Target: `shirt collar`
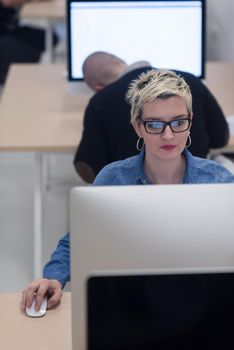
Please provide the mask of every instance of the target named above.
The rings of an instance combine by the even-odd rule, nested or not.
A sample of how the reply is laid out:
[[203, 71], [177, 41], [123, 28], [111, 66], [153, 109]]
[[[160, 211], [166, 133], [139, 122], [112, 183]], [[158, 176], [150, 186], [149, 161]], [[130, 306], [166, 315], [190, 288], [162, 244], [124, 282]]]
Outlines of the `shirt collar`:
[[[190, 152], [186, 149], [185, 148], [182, 154], [184, 155], [186, 164], [185, 173], [183, 180], [183, 184], [193, 183], [192, 178], [196, 178], [197, 170], [195, 166], [194, 158]], [[145, 173], [144, 170], [143, 164], [145, 156], [145, 150], [143, 150], [135, 157], [137, 157], [136, 164], [136, 176], [135, 183], [138, 184], [150, 184], [150, 182]]]
[[184, 184], [193, 183], [193, 178], [194, 180], [197, 176], [197, 169], [195, 165], [195, 161], [194, 158], [190, 152], [185, 148], [183, 152], [184, 158], [185, 156], [186, 165], [185, 174], [183, 180], [183, 182]]
[[136, 168], [136, 178], [135, 183], [138, 184], [150, 184], [149, 180], [148, 180], [144, 171], [143, 162], [144, 162], [145, 154], [145, 150], [143, 150], [137, 155]]

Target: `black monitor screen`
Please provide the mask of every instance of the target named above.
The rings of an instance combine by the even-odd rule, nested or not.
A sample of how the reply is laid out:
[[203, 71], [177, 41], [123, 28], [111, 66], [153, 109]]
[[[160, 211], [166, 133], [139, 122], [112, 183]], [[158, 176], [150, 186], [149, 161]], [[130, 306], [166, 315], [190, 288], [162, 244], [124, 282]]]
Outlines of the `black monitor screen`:
[[112, 276], [92, 277], [88, 280], [87, 289], [87, 308], [88, 350], [152, 350], [158, 349], [162, 350], [183, 349], [189, 350], [228, 349], [234, 348], [233, 328], [234, 324], [234, 273], [194, 273], [192, 274], [182, 274], [127, 276]]
[[68, 0], [67, 4], [68, 62], [68, 74], [69, 80], [79, 80], [83, 78], [82, 71], [82, 64], [88, 55], [96, 51], [106, 51], [123, 59], [129, 64], [141, 60], [147, 60], [154, 68], [163, 68], [174, 69], [189, 72], [199, 77], [204, 77], [205, 45], [205, 0], [188, 0], [180, 1], [176, 0], [130, 1], [121, 0], [113, 1]]

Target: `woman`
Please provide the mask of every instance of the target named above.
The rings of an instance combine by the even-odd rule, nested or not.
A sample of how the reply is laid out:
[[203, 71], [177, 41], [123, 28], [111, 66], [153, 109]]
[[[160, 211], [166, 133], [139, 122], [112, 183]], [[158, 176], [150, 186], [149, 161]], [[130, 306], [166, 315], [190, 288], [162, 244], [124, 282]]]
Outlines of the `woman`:
[[151, 70], [146, 73], [141, 74], [130, 86], [127, 97], [131, 105], [131, 122], [135, 130], [139, 137], [137, 144], [138, 150], [142, 150], [140, 154], [122, 161], [115, 162], [103, 168], [94, 181], [94, 185], [154, 184], [204, 183], [234, 182], [234, 176], [220, 165], [212, 161], [192, 156], [190, 152], [185, 148], [191, 145], [190, 130], [192, 123], [192, 98], [190, 90], [183, 78], [168, 70]]
[[[166, 184], [195, 183], [234, 183], [234, 175], [216, 162], [192, 156], [186, 148], [192, 142], [189, 133], [192, 121], [192, 99], [189, 87], [181, 77], [170, 71], [164, 70], [151, 70], [146, 73], [141, 74], [138, 79], [133, 82], [128, 90], [127, 97], [131, 105], [131, 122], [138, 136], [137, 147], [140, 153], [136, 156], [112, 163], [103, 168], [94, 181], [94, 185]], [[62, 288], [69, 279], [70, 264], [69, 249], [69, 236], [68, 234], [61, 239], [57, 248], [44, 269], [44, 279], [34, 280], [23, 292], [21, 309], [31, 305], [33, 294], [37, 292], [37, 306], [39, 306], [45, 293], [49, 293], [48, 309], [58, 303], [62, 295]]]

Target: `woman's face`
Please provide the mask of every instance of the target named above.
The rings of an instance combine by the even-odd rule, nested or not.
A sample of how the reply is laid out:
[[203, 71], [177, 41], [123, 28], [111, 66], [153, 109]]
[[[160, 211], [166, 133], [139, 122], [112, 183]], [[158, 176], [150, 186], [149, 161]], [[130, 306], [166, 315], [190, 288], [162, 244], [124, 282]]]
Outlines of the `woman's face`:
[[[148, 102], [143, 105], [142, 111], [141, 122], [137, 119], [133, 124], [134, 128], [138, 135], [140, 137], [144, 139], [145, 147], [147, 154], [163, 160], [169, 160], [180, 156], [184, 149], [187, 141], [189, 130], [177, 133], [172, 131], [169, 125], [167, 125], [164, 131], [160, 134], [155, 134], [147, 133], [142, 122], [147, 121], [153, 121], [166, 122], [175, 121], [174, 126], [177, 131], [185, 128], [186, 124], [188, 122], [182, 121], [178, 122], [178, 118], [182, 120], [192, 116], [189, 116], [185, 100], [181, 97], [175, 96], [165, 99], [158, 98], [151, 102]], [[160, 123], [157, 124], [153, 123], [152, 127], [156, 126], [160, 126]], [[148, 126], [148, 130], [152, 128], [150, 123]]]

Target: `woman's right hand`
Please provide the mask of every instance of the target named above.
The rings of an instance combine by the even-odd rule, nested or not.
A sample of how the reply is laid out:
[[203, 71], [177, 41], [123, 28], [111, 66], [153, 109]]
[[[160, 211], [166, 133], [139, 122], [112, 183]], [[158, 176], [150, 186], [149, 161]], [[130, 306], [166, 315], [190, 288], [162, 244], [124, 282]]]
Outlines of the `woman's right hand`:
[[59, 303], [62, 296], [62, 287], [61, 283], [57, 280], [42, 279], [38, 279], [33, 281], [24, 289], [22, 293], [21, 306], [21, 310], [25, 310], [26, 308], [31, 306], [34, 294], [35, 296], [36, 294], [36, 298], [35, 307], [38, 311], [40, 307], [44, 296], [47, 295], [48, 299], [47, 304], [47, 309], [49, 309], [56, 305], [58, 303]]

